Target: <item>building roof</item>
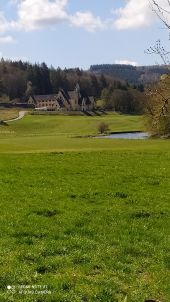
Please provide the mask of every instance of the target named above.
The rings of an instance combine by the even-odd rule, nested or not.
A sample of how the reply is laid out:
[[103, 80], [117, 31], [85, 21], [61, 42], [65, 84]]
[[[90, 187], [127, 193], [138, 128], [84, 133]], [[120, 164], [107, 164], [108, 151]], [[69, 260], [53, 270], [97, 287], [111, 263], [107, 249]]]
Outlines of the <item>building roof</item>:
[[70, 96], [70, 92], [65, 91], [67, 90], [61, 89], [58, 91], [63, 94], [61, 95], [63, 95], [65, 99], [68, 103], [70, 106], [70, 101], [71, 97]]
[[75, 97], [75, 91], [68, 91], [69, 98], [72, 99]]
[[56, 100], [57, 96], [56, 94], [53, 94], [49, 95], [35, 95], [31, 97], [36, 101], [43, 101]]
[[65, 107], [63, 101], [63, 100], [58, 97], [56, 101], [57, 101], [60, 107], [63, 108]]
[[[85, 102], [86, 105], [92, 104], [90, 103], [95, 99], [91, 96], [89, 97], [85, 91], [81, 90], [80, 89], [79, 96], [79, 102], [78, 100], [79, 105], [81, 105], [84, 98]], [[70, 105], [70, 100], [75, 98], [75, 91], [67, 91], [63, 89], [58, 90], [62, 93], [65, 99]]]
[[91, 103], [90, 97], [89, 97], [85, 91], [81, 90], [80, 93], [79, 102], [78, 100], [79, 106], [80, 104], [81, 106], [83, 99], [86, 105], [90, 105]]
[[[71, 100], [75, 99], [75, 95], [76, 91], [67, 91], [63, 89], [60, 89], [58, 94], [54, 94], [46, 95], [33, 95], [32, 98], [36, 104], [36, 102], [54, 101], [59, 103], [58, 104], [61, 108], [65, 107], [64, 101], [65, 102], [67, 102], [68, 105], [71, 105]], [[81, 90], [78, 92], [79, 96], [78, 103], [81, 107], [82, 103], [82, 101], [85, 105], [89, 105], [94, 102], [94, 97], [92, 96], [88, 96], [86, 92], [83, 90]], [[59, 94], [60, 93], [61, 93], [63, 97], [63, 98]], [[64, 100], [62, 99], [64, 98]]]

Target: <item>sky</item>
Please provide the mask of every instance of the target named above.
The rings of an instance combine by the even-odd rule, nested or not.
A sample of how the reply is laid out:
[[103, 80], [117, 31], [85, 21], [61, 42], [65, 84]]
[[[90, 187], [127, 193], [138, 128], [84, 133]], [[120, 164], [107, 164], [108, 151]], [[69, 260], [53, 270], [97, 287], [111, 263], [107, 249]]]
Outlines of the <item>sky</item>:
[[[150, 47], [154, 45], [159, 38], [165, 47], [169, 48], [169, 34], [164, 25], [160, 22], [151, 8], [148, 0], [0, 0], [0, 57], [7, 59], [28, 61], [32, 63], [37, 63], [46, 62], [48, 66], [67, 68], [79, 67], [87, 70], [91, 65], [98, 64], [112, 64], [116, 63], [138, 65], [153, 65], [161, 62], [159, 58], [154, 55], [149, 55], [144, 52]], [[167, 0], [158, 0], [159, 3], [166, 6]]]

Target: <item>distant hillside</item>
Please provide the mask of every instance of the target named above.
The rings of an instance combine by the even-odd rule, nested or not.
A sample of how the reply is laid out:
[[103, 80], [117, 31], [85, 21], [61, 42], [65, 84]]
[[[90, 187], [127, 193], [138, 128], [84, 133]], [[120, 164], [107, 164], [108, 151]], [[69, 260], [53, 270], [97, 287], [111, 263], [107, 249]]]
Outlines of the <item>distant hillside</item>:
[[115, 79], [109, 76], [97, 75], [88, 71], [84, 71], [78, 68], [70, 69], [66, 69], [62, 70], [61, 68], [48, 67], [44, 62], [40, 64], [32, 64], [28, 62], [16, 61], [11, 61], [2, 59], [0, 61], [0, 103], [8, 103], [13, 100], [18, 103], [19, 102], [26, 102], [30, 94], [41, 95], [47, 95], [56, 94], [61, 88], [67, 91], [73, 91], [78, 83], [82, 91], [85, 91], [87, 95], [93, 96], [96, 98], [100, 98], [103, 90], [108, 87], [112, 87], [114, 89], [128, 90], [130, 87], [123, 81]]
[[93, 65], [90, 67], [90, 71], [95, 73], [96, 74], [102, 74], [107, 75], [127, 81], [132, 84], [138, 84], [142, 83], [144, 84], [151, 83], [157, 81], [162, 74], [170, 73], [169, 72], [168, 67], [163, 65], [159, 66], [158, 65], [152, 66], [145, 66], [135, 67], [130, 65], [112, 64], [103, 64], [101, 65]]

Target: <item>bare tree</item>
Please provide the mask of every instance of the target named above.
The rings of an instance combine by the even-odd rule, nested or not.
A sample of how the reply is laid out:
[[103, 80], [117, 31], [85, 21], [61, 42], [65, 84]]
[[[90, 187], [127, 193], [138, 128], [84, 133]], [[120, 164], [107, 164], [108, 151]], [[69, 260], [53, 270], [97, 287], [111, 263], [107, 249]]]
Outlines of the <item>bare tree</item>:
[[161, 41], [159, 39], [154, 46], [152, 46], [148, 49], [147, 49], [146, 53], [149, 54], [153, 55], [151, 54], [158, 55], [162, 60], [164, 65], [168, 65], [170, 64], [170, 60], [169, 55], [170, 55], [170, 51], [168, 51], [161, 45]]
[[166, 28], [168, 28], [170, 31], [170, 0], [164, 0], [164, 2], [159, 0], [155, 1], [156, 0], [149, 0], [151, 7], [153, 11], [161, 21], [162, 21]]
[[[158, 19], [162, 22], [166, 29], [170, 30], [170, 0], [166, 0], [162, 1], [158, 0], [149, 0], [150, 5], [153, 12], [157, 15]], [[159, 55], [165, 65], [169, 65], [170, 63], [169, 54], [170, 56], [170, 51], [165, 49], [161, 44], [161, 42], [162, 41], [158, 40], [155, 45], [150, 47], [147, 51], [148, 54], [154, 54]], [[170, 33], [169, 31], [169, 35], [170, 37]]]
[[[169, 57], [170, 55], [170, 51], [165, 49], [162, 45], [160, 40], [158, 40], [155, 45], [150, 47], [145, 53], [153, 55], [158, 55], [161, 59], [164, 65], [168, 66], [169, 73], [161, 77], [160, 81], [157, 85], [151, 86], [153, 87], [147, 89], [146, 93], [148, 102], [146, 107], [147, 113], [150, 118], [151, 131], [159, 135], [169, 135], [170, 131], [170, 113], [169, 115], [170, 107], [170, 65], [170, 61]], [[163, 24], [170, 34], [170, 0], [166, 0], [162, 1], [158, 0], [149, 0], [152, 11], [156, 14]]]

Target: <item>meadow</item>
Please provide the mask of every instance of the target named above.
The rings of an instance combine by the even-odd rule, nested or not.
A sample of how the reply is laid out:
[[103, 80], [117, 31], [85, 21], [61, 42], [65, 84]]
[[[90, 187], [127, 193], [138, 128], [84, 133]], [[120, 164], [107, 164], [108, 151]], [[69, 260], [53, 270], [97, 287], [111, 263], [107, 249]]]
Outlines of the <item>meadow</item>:
[[[110, 115], [99, 117], [45, 117], [28, 115], [23, 119], [0, 129], [8, 128], [9, 133], [0, 133], [0, 188], [1, 192], [0, 205], [1, 209], [0, 222], [0, 301], [19, 302], [119, 302], [143, 302], [150, 299], [166, 302], [170, 301], [169, 275], [170, 263], [168, 239], [169, 230], [170, 170], [169, 164], [170, 158], [170, 142], [166, 140], [147, 140], [139, 141], [96, 139], [83, 137], [95, 134], [97, 124], [102, 120], [109, 122], [111, 131], [142, 130], [141, 117]], [[41, 294], [34, 294], [28, 293], [30, 286], [46, 286], [51, 293]], [[13, 286], [14, 292], [6, 289], [8, 285]], [[28, 288], [19, 293], [23, 284]]]
[[0, 109], [0, 121], [3, 120], [7, 120], [12, 119], [17, 117], [18, 115], [19, 110], [17, 109]]
[[80, 151], [85, 150], [94, 150], [102, 148], [106, 149], [114, 147], [112, 142], [109, 142], [92, 138], [86, 136], [97, 135], [97, 126], [103, 121], [109, 125], [110, 131], [140, 130], [142, 126], [142, 117], [136, 116], [127, 116], [115, 114], [108, 114], [106, 115], [92, 117], [82, 116], [36, 116], [28, 115], [22, 120], [15, 122], [9, 122], [7, 127], [0, 127], [0, 152], [40, 152], [63, 151], [71, 151], [76, 150]]

